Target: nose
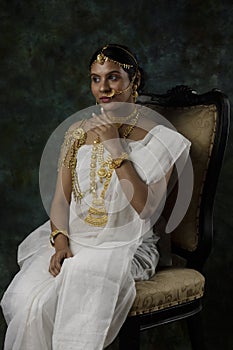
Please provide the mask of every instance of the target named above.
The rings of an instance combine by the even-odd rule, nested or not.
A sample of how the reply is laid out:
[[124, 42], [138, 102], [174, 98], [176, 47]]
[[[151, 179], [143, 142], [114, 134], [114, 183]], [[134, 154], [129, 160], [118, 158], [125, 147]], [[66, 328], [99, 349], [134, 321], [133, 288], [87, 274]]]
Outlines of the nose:
[[102, 79], [100, 84], [99, 86], [100, 92], [107, 92], [111, 91], [111, 88], [107, 79]]

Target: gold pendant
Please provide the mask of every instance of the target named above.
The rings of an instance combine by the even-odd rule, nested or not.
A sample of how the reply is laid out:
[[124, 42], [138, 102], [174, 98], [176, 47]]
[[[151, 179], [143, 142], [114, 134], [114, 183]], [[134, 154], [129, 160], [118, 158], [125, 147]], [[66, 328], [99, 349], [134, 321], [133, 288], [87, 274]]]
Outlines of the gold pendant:
[[105, 178], [107, 176], [108, 172], [104, 167], [101, 167], [98, 171], [97, 173], [100, 179], [101, 184], [102, 182], [104, 177]]
[[96, 208], [96, 206], [101, 207], [102, 206], [103, 208], [104, 204], [104, 199], [102, 198], [93, 198], [92, 202], [92, 206], [93, 204]]
[[94, 217], [91, 215], [89, 213], [85, 219], [85, 222], [89, 224], [90, 225], [94, 226], [101, 227], [105, 226], [108, 220], [108, 216], [106, 215], [103, 216], [98, 218], [96, 217]]
[[105, 226], [108, 220], [108, 215], [106, 211], [105, 207], [101, 206], [100, 208], [92, 207], [91, 206], [88, 210], [88, 214], [84, 220], [87, 223], [93, 226], [98, 226], [100, 227]]

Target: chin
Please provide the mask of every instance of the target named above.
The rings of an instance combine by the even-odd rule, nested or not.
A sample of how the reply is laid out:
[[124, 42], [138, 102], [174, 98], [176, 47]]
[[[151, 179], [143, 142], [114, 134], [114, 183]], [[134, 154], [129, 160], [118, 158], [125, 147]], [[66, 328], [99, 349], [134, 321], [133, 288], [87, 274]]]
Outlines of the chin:
[[105, 103], [100, 103], [100, 106], [103, 107], [104, 110], [107, 111], [114, 111], [120, 108], [122, 104], [121, 102], [111, 101], [113, 102]]

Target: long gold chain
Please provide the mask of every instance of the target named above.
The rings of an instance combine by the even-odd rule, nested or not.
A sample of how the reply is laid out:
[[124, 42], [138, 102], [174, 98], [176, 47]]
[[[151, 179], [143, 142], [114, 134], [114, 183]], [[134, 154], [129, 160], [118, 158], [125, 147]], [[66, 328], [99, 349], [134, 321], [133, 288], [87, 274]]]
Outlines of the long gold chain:
[[[108, 157], [105, 162], [103, 156], [104, 151], [104, 147], [102, 143], [98, 139], [94, 141], [92, 149], [90, 168], [90, 191], [92, 194], [92, 205], [89, 207], [87, 217], [86, 215], [85, 221], [89, 224], [95, 226], [105, 226], [108, 220], [108, 214], [106, 210], [105, 203], [105, 195], [111, 180], [112, 175], [114, 169], [109, 168], [111, 167], [106, 168], [106, 165], [108, 165]], [[123, 138], [126, 139], [130, 135], [137, 123], [139, 116], [139, 112], [137, 111], [136, 115], [133, 114], [132, 124], [127, 126], [123, 134]], [[97, 190], [96, 175], [98, 175], [102, 184], [104, 180], [103, 190], [101, 192], [99, 198], [97, 195]], [[97, 160], [101, 166], [97, 172]]]
[[138, 111], [134, 118], [132, 118], [131, 122], [126, 128], [123, 134], [123, 138], [125, 139], [128, 138], [128, 137], [131, 133], [135, 127], [138, 121], [139, 117], [139, 113]]

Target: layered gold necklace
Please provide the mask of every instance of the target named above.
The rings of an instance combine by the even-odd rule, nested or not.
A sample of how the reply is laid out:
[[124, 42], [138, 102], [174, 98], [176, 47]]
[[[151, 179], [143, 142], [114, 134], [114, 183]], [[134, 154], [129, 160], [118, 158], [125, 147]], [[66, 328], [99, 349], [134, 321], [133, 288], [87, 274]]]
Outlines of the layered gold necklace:
[[[104, 147], [98, 137], [94, 142], [92, 149], [90, 167], [90, 191], [92, 195], [92, 203], [88, 210], [88, 213], [85, 219], [84, 218], [85, 222], [93, 226], [105, 226], [108, 221], [108, 215], [105, 204], [105, 195], [110, 183], [114, 169], [115, 169], [112, 165], [112, 159], [109, 155], [104, 161]], [[123, 134], [123, 138], [126, 139], [131, 133], [135, 127], [137, 123], [139, 117], [139, 113], [136, 108], [131, 115], [127, 117], [127, 120], [130, 120], [130, 124], [125, 129]], [[97, 183], [96, 179], [98, 175], [101, 184], [103, 184], [103, 189], [98, 197], [97, 190]], [[122, 161], [123, 160], [128, 158], [127, 153], [123, 153], [121, 156]], [[120, 118], [118, 119], [114, 118], [113, 122], [118, 122]], [[97, 162], [99, 164], [99, 168], [97, 171]], [[123, 124], [118, 124], [119, 129]]]

